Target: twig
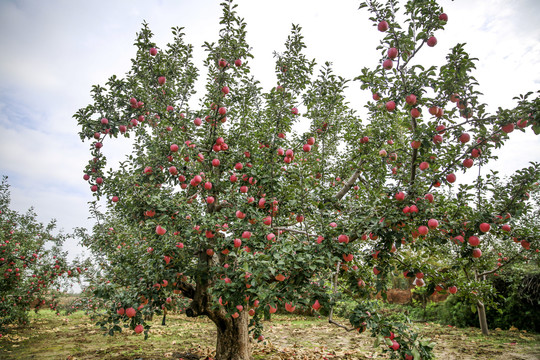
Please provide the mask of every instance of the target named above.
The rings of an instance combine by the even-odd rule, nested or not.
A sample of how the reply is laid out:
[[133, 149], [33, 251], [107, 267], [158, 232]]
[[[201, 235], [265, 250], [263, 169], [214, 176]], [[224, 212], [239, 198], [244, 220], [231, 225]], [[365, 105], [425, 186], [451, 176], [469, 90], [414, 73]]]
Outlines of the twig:
[[364, 160], [363, 160], [358, 163], [357, 168], [358, 168], [351, 176], [344, 185], [342, 189], [335, 195], [336, 200], [341, 200], [350, 189], [356, 180], [359, 178], [361, 170], [360, 169], [364, 162]]
[[317, 237], [320, 235], [315, 234], [311, 234], [306, 231], [298, 230], [289, 228], [281, 227], [276, 227], [272, 229], [285, 232], [288, 232], [305, 235], [311, 237]]

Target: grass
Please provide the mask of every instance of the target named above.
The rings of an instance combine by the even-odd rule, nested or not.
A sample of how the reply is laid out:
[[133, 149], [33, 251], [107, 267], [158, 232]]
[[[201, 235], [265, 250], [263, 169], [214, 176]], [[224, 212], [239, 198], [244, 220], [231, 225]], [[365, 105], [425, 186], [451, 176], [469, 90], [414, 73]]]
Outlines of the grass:
[[[171, 359], [188, 358], [187, 354], [195, 354], [202, 359], [213, 354], [216, 332], [212, 323], [203, 318], [191, 319], [181, 315], [169, 315], [167, 319], [168, 327], [161, 326], [161, 317], [156, 317], [153, 321], [149, 339], [145, 341], [142, 335], [136, 335], [129, 330], [112, 337], [103, 335], [90, 319], [80, 312], [67, 317], [57, 316], [52, 311], [42, 311], [33, 316], [31, 324], [26, 327], [12, 327], [0, 340], [0, 359], [21, 360], [34, 359], [45, 360], [52, 359], [87, 360], [108, 359], [123, 360], [145, 359]], [[348, 359], [385, 358], [380, 349], [372, 348], [372, 338], [365, 334], [349, 333], [329, 324], [325, 320], [311, 317], [288, 315], [273, 316], [272, 322], [264, 322], [266, 343], [254, 343], [254, 359], [260, 360], [297, 359]], [[435, 353], [438, 359], [516, 359], [529, 360], [540, 358], [540, 335], [517, 331], [507, 331], [493, 330], [490, 337], [483, 337], [479, 329], [473, 328], [460, 329], [431, 323], [416, 325], [419, 331], [437, 342]]]

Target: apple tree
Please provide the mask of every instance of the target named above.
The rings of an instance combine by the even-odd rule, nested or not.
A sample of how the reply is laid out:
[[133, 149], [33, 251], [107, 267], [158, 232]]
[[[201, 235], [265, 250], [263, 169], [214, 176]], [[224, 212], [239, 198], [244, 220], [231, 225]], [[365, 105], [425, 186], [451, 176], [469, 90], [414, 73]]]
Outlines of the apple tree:
[[3, 177], [0, 185], [0, 330], [6, 325], [12, 323], [26, 324], [28, 320], [28, 311], [48, 308], [56, 311], [56, 300], [51, 292], [65, 284], [68, 277], [76, 277], [79, 272], [75, 269], [71, 269], [66, 260], [66, 253], [62, 251], [62, 244], [66, 238], [65, 234], [55, 232], [56, 224], [54, 220], [47, 225], [38, 222], [36, 213], [31, 209], [22, 214], [10, 209], [10, 195], [7, 177]]
[[[422, 262], [407, 262], [405, 254], [426, 254], [438, 247], [450, 251], [455, 262], [474, 260], [472, 246], [451, 241], [467, 222], [475, 232], [481, 221], [490, 221], [503, 207], [485, 208], [494, 214], [478, 215], [485, 209], [475, 208], [463, 213], [463, 194], [471, 192], [475, 185], [455, 184], [460, 172], [493, 160], [493, 149], [503, 146], [512, 126], [523, 132], [528, 125], [538, 128], [538, 99], [527, 93], [514, 108], [488, 115], [480, 99], [472, 73], [474, 62], [461, 43], [451, 48], [445, 65], [422, 64], [419, 54], [438, 44], [434, 32], [443, 30], [448, 18], [436, 1], [408, 1], [400, 10], [397, 1], [364, 1], [360, 7], [369, 11], [374, 25], [373, 35], [381, 33], [381, 63], [362, 70], [355, 82], [373, 93], [364, 122], [349, 106], [343, 90], [352, 82], [335, 74], [329, 62], [320, 67], [305, 55], [301, 27], [294, 25], [282, 52], [275, 53], [276, 86], [265, 90], [250, 73], [251, 52], [246, 40], [246, 25], [231, 0], [222, 2], [221, 32], [216, 43], [204, 43], [206, 86], [198, 101], [192, 98], [199, 72], [193, 61], [192, 46], [185, 43], [183, 28], [173, 28], [174, 41], [162, 49], [153, 42], [149, 27], [145, 23], [135, 39], [136, 55], [125, 77], [111, 76], [105, 85], [91, 88], [92, 103], [75, 113], [82, 141], [90, 140], [90, 158], [83, 175], [96, 199], [91, 208], [97, 221], [90, 235], [82, 235], [84, 244], [96, 254], [103, 269], [92, 293], [107, 302], [109, 312], [99, 324], [111, 334], [125, 327], [149, 334], [144, 315], [163, 312], [177, 294], [191, 300], [186, 316], [207, 316], [217, 327], [216, 359], [251, 359], [250, 337], [263, 341], [261, 318], [281, 308], [291, 312], [298, 308], [324, 309], [330, 314], [329, 321], [350, 330], [332, 318], [333, 306], [339, 297], [338, 289], [345, 289], [360, 301], [349, 320], [356, 331], [370, 330], [392, 358], [432, 358], [433, 343], [420, 337], [402, 320], [396, 321], [381, 316], [366, 298], [372, 292], [384, 291], [387, 278], [402, 271], [417, 277], [416, 284], [436, 284], [437, 273], [423, 281]], [[119, 137], [130, 138], [132, 147], [123, 161], [108, 169], [106, 153], [108, 143]], [[538, 173], [533, 173], [516, 193], [523, 194]], [[515, 201], [505, 211], [520, 209]], [[106, 211], [98, 211], [99, 203], [106, 203]], [[397, 14], [407, 20], [399, 24]]]

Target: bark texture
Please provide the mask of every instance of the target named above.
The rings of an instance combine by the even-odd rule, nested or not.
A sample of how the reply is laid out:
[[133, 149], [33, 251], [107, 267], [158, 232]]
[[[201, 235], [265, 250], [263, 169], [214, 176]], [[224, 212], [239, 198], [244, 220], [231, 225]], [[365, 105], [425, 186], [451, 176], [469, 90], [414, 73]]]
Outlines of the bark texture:
[[220, 315], [216, 320], [213, 319], [217, 326], [216, 360], [251, 360], [252, 358], [251, 354], [252, 350], [250, 340], [249, 342], [248, 315], [246, 311], [242, 311], [239, 317], [235, 319], [229, 316], [228, 318]]
[[486, 315], [485, 308], [484, 304], [480, 301], [477, 302], [477, 306], [479, 321], [481, 330], [483, 335], [485, 336], [489, 336], [489, 332], [488, 327]]

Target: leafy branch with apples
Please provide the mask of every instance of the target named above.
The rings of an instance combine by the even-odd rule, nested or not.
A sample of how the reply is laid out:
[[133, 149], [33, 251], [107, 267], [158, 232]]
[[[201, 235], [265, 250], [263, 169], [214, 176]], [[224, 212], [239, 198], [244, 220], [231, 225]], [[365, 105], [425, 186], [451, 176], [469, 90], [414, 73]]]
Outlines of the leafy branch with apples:
[[[251, 340], [264, 341], [262, 319], [282, 308], [289, 312], [307, 308], [328, 313], [330, 322], [349, 330], [332, 317], [338, 289], [344, 289], [359, 302], [349, 319], [353, 330], [369, 329], [392, 359], [431, 359], [434, 342], [419, 337], [405, 319], [383, 317], [369, 300], [374, 293], [386, 290], [387, 278], [401, 273], [414, 278], [415, 285], [442, 292], [458, 293], [457, 272], [424, 263], [422, 257], [437, 251], [447, 257], [451, 268], [481, 277], [490, 272], [482, 263], [482, 252], [517, 238], [529, 257], [535, 256], [539, 241], [520, 219], [534, 208], [526, 194], [538, 191], [538, 163], [520, 171], [506, 184], [482, 174], [481, 168], [494, 159], [493, 150], [502, 147], [513, 131], [539, 130], [538, 100], [531, 92], [519, 98], [516, 107], [489, 114], [480, 100], [473, 72], [476, 59], [470, 58], [461, 43], [451, 49], [443, 66], [420, 63], [420, 55], [438, 44], [434, 32], [443, 30], [448, 18], [436, 1], [409, 1], [400, 9], [397, 0], [361, 2], [380, 35], [381, 64], [362, 70], [354, 81], [373, 94], [363, 121], [349, 106], [343, 90], [354, 82], [333, 73], [331, 63], [325, 63], [316, 74], [317, 63], [307, 57], [300, 26], [294, 25], [282, 52], [274, 54], [277, 85], [267, 90], [250, 74], [251, 51], [246, 41], [246, 22], [237, 14], [233, 0], [224, 1], [218, 42], [205, 42], [206, 91], [194, 99], [199, 70], [193, 62], [193, 47], [184, 42], [183, 28], [173, 28], [174, 41], [163, 48], [154, 43], [148, 24], [144, 24], [135, 41], [137, 52], [125, 77], [111, 76], [105, 85], [91, 88], [92, 103], [75, 113], [82, 141], [90, 141], [90, 158], [83, 175], [96, 199], [90, 206], [97, 221], [91, 234], [78, 233], [102, 267], [95, 274], [90, 292], [107, 303], [108, 312], [98, 324], [111, 335], [123, 328], [148, 335], [151, 330], [144, 317], [163, 313], [182, 297], [190, 299], [186, 316], [207, 316], [217, 327], [216, 359], [251, 359]], [[121, 163], [107, 169], [106, 146], [117, 137], [129, 138], [132, 148]], [[472, 184], [459, 184], [460, 173], [478, 167], [478, 179]]]
[[30, 209], [25, 213], [20, 213], [11, 209], [11, 195], [7, 177], [3, 177], [0, 183], [0, 328], [0, 338], [7, 330], [7, 326], [13, 324], [29, 324], [29, 312], [33, 310], [37, 312], [40, 309], [50, 309], [59, 314], [57, 294], [78, 278], [85, 269], [68, 263], [66, 253], [62, 251], [62, 244], [69, 236], [61, 232], [56, 232], [56, 222], [53, 220], [47, 224], [40, 223], [34, 210]]

